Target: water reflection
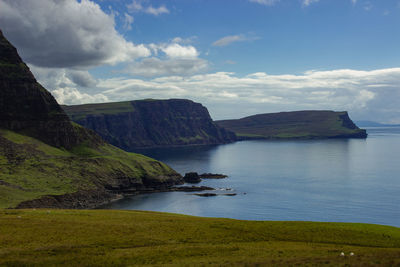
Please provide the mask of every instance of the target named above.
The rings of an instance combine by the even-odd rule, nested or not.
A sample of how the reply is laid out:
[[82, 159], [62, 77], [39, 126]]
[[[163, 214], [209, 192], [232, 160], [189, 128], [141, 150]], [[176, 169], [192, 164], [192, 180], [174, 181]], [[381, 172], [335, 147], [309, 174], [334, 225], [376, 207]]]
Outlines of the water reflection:
[[182, 213], [191, 215], [259, 220], [304, 220], [360, 222], [386, 224], [400, 226], [400, 215], [398, 211], [400, 204], [400, 187], [398, 153], [400, 149], [400, 128], [393, 130], [372, 129], [368, 131], [370, 135], [368, 139], [292, 141], [246, 141], [225, 145], [211, 146], [184, 147], [169, 149], [157, 149], [137, 151], [163, 161], [182, 174], [189, 171], [222, 173], [230, 175], [228, 179], [216, 180], [206, 180], [199, 184], [219, 188], [232, 188], [238, 195], [233, 197], [221, 196], [205, 198], [182, 192], [158, 193], [138, 196], [112, 204], [109, 208], [151, 210]]

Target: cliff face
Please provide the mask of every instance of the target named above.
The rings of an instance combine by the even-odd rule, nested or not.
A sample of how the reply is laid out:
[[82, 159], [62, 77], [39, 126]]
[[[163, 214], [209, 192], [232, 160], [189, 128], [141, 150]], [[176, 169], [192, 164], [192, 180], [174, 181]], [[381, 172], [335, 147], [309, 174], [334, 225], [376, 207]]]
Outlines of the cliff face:
[[182, 182], [182, 177], [168, 166], [160, 162], [142, 155], [125, 152], [105, 142], [96, 134], [71, 121], [48, 91], [40, 85], [18, 55], [16, 50], [4, 37], [0, 31], [0, 208], [25, 207], [91, 208], [121, 195], [163, 189]]
[[203, 144], [219, 144], [232, 142], [236, 140], [235, 134], [222, 128], [217, 126], [212, 120], [206, 108], [200, 104], [189, 100], [179, 99], [171, 99], [169, 100], [144, 100], [127, 102], [96, 104], [79, 105], [75, 106], [64, 106], [64, 110], [70, 116], [72, 120], [98, 133], [106, 140], [112, 144], [124, 149], [132, 149], [140, 147], [173, 146]]
[[60, 107], [52, 95], [37, 82], [27, 66], [21, 59], [18, 54], [16, 49], [7, 41], [0, 30], [0, 127], [23, 133], [36, 138], [48, 144], [59, 147], [70, 148], [78, 143], [80, 138], [80, 134], [76, 132], [68, 117]]
[[347, 112], [321, 111], [296, 111], [294, 112], [287, 112], [264, 114], [255, 115], [236, 120], [224, 120], [215, 122], [220, 126], [235, 132], [240, 140], [247, 139], [302, 139], [325, 138], [367, 138], [366, 131], [357, 127], [349, 117]]

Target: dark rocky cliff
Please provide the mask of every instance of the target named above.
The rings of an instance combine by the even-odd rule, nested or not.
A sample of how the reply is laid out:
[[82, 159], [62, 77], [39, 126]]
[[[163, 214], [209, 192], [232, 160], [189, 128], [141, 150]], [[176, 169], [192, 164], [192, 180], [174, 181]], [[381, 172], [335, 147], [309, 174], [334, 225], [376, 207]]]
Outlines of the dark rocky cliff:
[[78, 143], [81, 135], [75, 130], [68, 117], [60, 107], [52, 95], [38, 83], [30, 71], [28, 67], [21, 59], [18, 54], [16, 49], [9, 43], [0, 30], [0, 127], [19, 132], [36, 138], [48, 144], [53, 146], [70, 148]]
[[309, 111], [300, 111], [260, 114], [235, 120], [224, 120], [215, 122], [220, 126], [235, 132], [240, 140], [247, 139], [303, 139], [326, 138], [366, 138], [367, 134], [365, 130], [358, 128], [349, 117], [348, 112], [320, 111], [311, 110]]
[[189, 100], [179, 99], [171, 99], [169, 100], [142, 100], [126, 102], [64, 106], [63, 107], [72, 120], [86, 127], [95, 131], [112, 144], [124, 149], [130, 150], [135, 148], [144, 147], [171, 146], [206, 144], [219, 144], [232, 142], [236, 140], [235, 134], [216, 125], [212, 120], [206, 108], [200, 104]]
[[16, 49], [10, 44], [0, 32], [0, 208], [27, 207], [90, 208], [127, 194], [134, 194], [144, 191], [148, 192], [167, 189], [173, 185], [182, 183], [182, 177], [168, 166], [156, 160], [137, 154], [126, 152], [105, 142], [96, 133], [72, 122], [49, 92], [38, 83], [26, 65], [19, 56]]

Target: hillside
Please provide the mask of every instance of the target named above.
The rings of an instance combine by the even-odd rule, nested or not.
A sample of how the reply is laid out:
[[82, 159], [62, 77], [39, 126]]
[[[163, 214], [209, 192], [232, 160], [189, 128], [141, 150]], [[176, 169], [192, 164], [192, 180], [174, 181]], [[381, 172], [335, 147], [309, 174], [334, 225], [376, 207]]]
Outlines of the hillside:
[[73, 121], [85, 127], [93, 130], [103, 137], [107, 141], [114, 145], [127, 150], [131, 150], [135, 148], [144, 147], [174, 146], [187, 145], [212, 144], [219, 144], [232, 142], [236, 140], [235, 134], [214, 124], [206, 108], [200, 104], [189, 100], [181, 99], [157, 100], [150, 99], [145, 100], [111, 103], [77, 105], [71, 106], [62, 106]]
[[[400, 262], [400, 229], [395, 227], [363, 224], [339, 223], [243, 221], [227, 219], [205, 218], [155, 212], [133, 211], [100, 210], [0, 210], [0, 254], [0, 265], [11, 266], [186, 266], [398, 266]], [[343, 251], [346, 256], [339, 256]]]
[[21, 59], [16, 50], [5, 38], [0, 30], [0, 208], [17, 207], [50, 207], [83, 208], [93, 207], [118, 197], [127, 192], [132, 193], [145, 189], [164, 188], [183, 181], [181, 176], [164, 164], [141, 155], [126, 152], [112, 146], [105, 142], [95, 133], [71, 122], [51, 94], [38, 83], [27, 66]]
[[293, 112], [287, 112], [263, 114], [256, 115], [234, 120], [227, 120], [215, 121], [218, 125], [236, 133], [239, 139], [303, 139], [326, 138], [367, 138], [366, 131], [357, 127], [350, 119], [347, 112], [321, 111], [295, 111]]
[[80, 134], [76, 132], [69, 119], [49, 92], [40, 85], [36, 80], [25, 63], [23, 63], [16, 50], [6, 39], [0, 30], [0, 128], [4, 128], [19, 132], [37, 138], [50, 145], [61, 147], [70, 148], [80, 142]]

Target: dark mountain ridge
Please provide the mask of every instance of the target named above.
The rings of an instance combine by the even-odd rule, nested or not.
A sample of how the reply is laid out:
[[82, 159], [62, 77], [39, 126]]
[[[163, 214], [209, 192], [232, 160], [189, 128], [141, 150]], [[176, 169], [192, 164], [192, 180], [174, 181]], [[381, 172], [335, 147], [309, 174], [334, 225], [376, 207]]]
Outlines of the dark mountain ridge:
[[148, 192], [167, 189], [173, 185], [182, 183], [182, 177], [168, 166], [160, 162], [142, 155], [126, 152], [105, 142], [96, 133], [70, 121], [69, 117], [65, 114], [52, 95], [37, 82], [27, 66], [20, 58], [15, 48], [8, 42], [0, 31], [0, 208], [27, 207], [86, 208], [95, 207], [115, 198], [119, 198], [127, 194], [135, 194], [142, 191]]
[[52, 95], [38, 83], [26, 64], [22, 60], [18, 54], [16, 48], [9, 43], [0, 30], [0, 78], [0, 89], [0, 127], [25, 134], [36, 138], [50, 145], [61, 147], [70, 148], [77, 144], [83, 139], [91, 137], [84, 130], [80, 131], [72, 125], [68, 117], [60, 107]]
[[150, 147], [192, 145], [207, 144], [220, 144], [232, 142], [236, 140], [235, 134], [218, 126], [213, 122], [207, 109], [203, 106], [190, 100], [182, 99], [156, 100], [151, 99], [146, 100], [140, 100], [110, 103], [62, 106], [71, 119], [77, 123], [95, 131], [99, 134], [107, 141], [114, 145], [124, 149], [131, 150], [137, 148]]

